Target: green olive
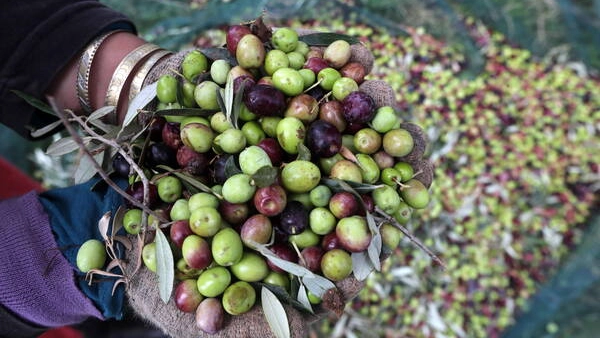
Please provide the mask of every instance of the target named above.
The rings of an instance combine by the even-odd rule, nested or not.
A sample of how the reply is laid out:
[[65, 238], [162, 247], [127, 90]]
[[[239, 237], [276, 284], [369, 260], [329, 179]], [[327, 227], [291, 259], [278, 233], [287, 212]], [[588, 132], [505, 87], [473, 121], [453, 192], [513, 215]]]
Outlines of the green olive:
[[224, 267], [220, 266], [216, 266], [203, 271], [200, 275], [197, 280], [197, 287], [199, 291], [203, 296], [208, 297], [215, 297], [223, 293], [228, 286], [230, 285], [231, 281], [231, 275], [228, 269]]
[[223, 228], [213, 236], [211, 247], [211, 251], [215, 262], [222, 266], [230, 266], [237, 263], [242, 259], [243, 253], [243, 243], [239, 234], [233, 228]]
[[223, 185], [222, 192], [223, 198], [227, 201], [231, 203], [245, 203], [249, 201], [253, 196], [256, 190], [256, 187], [253, 182], [251, 176], [246, 174], [240, 173], [241, 174], [236, 174], [230, 177], [225, 181]]
[[76, 264], [79, 270], [83, 272], [87, 272], [93, 269], [99, 269], [103, 267], [105, 263], [107, 254], [106, 255], [105, 247], [104, 243], [98, 240], [94, 239], [90, 239], [83, 243], [78, 250], [76, 258]]
[[252, 286], [247, 282], [241, 280], [230, 285], [223, 294], [222, 299], [223, 308], [228, 313], [232, 315], [239, 315], [248, 312], [254, 305], [256, 301], [256, 292]]
[[177, 177], [171, 176], [164, 176], [157, 180], [156, 184], [157, 186], [158, 194], [161, 200], [167, 203], [172, 203], [179, 199], [182, 193], [183, 187], [181, 181]]
[[198, 75], [208, 70], [208, 60], [204, 54], [197, 50], [194, 50], [186, 54], [182, 62], [182, 72], [184, 76], [188, 81], [193, 82], [194, 78]]
[[282, 185], [289, 191], [297, 193], [301, 193], [308, 192], [314, 188], [319, 184], [321, 177], [320, 171], [317, 165], [309, 161], [303, 160], [295, 160], [286, 165], [283, 169], [281, 175]]
[[177, 80], [174, 76], [170, 75], [162, 75], [159, 79], [157, 83], [157, 97], [160, 102], [166, 104], [171, 103], [175, 103], [177, 100], [177, 87], [178, 85]]

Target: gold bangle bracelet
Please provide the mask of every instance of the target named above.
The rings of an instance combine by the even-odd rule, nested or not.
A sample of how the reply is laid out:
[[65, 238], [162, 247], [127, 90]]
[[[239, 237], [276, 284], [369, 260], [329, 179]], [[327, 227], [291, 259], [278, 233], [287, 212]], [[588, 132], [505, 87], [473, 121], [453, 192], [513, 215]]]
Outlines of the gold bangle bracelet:
[[76, 89], [79, 103], [84, 112], [90, 113], [92, 109], [89, 97], [89, 80], [92, 62], [100, 46], [106, 38], [115, 33], [125, 31], [123, 30], [114, 30], [101, 35], [86, 47], [79, 60], [78, 70], [76, 82]]
[[107, 115], [107, 122], [109, 123], [116, 124], [116, 110], [119, 100], [120, 95], [128, 79], [138, 63], [152, 52], [160, 48], [156, 45], [150, 43], [146, 43], [138, 47], [125, 56], [121, 62], [119, 63], [110, 80], [105, 99], [105, 106], [115, 106], [115, 113]]
[[142, 64], [137, 72], [133, 78], [130, 86], [129, 97], [130, 102], [140, 91], [146, 78], [150, 71], [158, 61], [167, 55], [172, 54], [172, 52], [165, 50], [160, 49], [156, 51]]

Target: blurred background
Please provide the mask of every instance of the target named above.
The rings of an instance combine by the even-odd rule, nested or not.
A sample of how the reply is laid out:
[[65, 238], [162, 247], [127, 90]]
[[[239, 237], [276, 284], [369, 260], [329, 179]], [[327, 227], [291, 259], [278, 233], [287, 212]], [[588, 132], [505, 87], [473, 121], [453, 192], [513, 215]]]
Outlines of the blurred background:
[[[370, 275], [367, 286], [338, 321], [326, 320], [312, 327], [313, 337], [597, 337], [600, 326], [600, 219], [599, 214], [600, 156], [600, 0], [327, 0], [128, 0], [102, 0], [106, 4], [131, 16], [143, 37], [171, 50], [222, 44], [226, 25], [254, 19], [263, 12], [266, 23], [339, 32], [359, 37], [375, 54], [375, 67], [370, 77], [387, 81], [395, 89], [403, 115], [424, 127], [430, 140], [429, 156], [436, 167], [430, 207], [414, 215], [408, 228], [449, 265], [445, 272], [433, 264], [428, 256], [405, 240], [386, 263], [382, 272]], [[45, 156], [44, 149], [51, 140], [33, 143], [23, 140], [0, 125], [0, 154], [50, 188], [70, 184], [69, 158], [58, 159]]]

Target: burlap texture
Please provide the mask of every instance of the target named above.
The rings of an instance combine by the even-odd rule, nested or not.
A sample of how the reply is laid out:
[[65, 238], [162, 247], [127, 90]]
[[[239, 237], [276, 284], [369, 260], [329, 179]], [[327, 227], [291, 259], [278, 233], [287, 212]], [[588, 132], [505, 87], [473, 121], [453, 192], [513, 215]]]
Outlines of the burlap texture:
[[422, 160], [413, 165], [416, 174], [415, 179], [421, 181], [426, 188], [430, 188], [433, 181], [434, 173], [434, 167], [431, 161], [425, 158], [423, 158]]
[[[139, 252], [136, 238], [131, 235], [130, 240], [134, 243], [132, 251], [127, 252], [126, 274], [131, 277], [126, 289], [129, 304], [137, 316], [158, 328], [171, 337], [184, 338], [229, 338], [233, 337], [248, 338], [275, 338], [265, 318], [260, 301], [260, 290], [257, 291], [257, 303], [250, 312], [236, 316], [226, 315], [223, 329], [214, 334], [205, 333], [196, 327], [195, 313], [185, 313], [176, 308], [173, 298], [167, 304], [160, 300], [157, 275], [149, 270], [142, 266], [137, 272], [133, 273]], [[308, 337], [309, 324], [319, 320], [328, 315], [328, 311], [319, 307], [315, 309], [316, 314], [301, 312], [288, 304], [284, 305], [293, 338]], [[355, 297], [365, 285], [350, 276], [336, 284], [346, 302]]]
[[382, 80], [366, 80], [359, 86], [359, 90], [367, 94], [372, 97], [375, 103], [378, 108], [384, 106], [396, 107], [397, 103], [396, 102], [395, 94], [393, 90], [388, 83]]
[[153, 67], [147, 76], [144, 82], [144, 87], [155, 82], [163, 75], [169, 74], [174, 75], [181, 72], [180, 66], [184, 58], [192, 49], [187, 49], [176, 53], [162, 59]]

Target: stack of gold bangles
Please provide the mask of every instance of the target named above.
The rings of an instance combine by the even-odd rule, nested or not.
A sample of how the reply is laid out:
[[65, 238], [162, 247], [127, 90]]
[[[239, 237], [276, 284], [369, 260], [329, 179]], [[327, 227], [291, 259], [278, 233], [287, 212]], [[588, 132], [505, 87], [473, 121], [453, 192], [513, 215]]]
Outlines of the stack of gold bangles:
[[[162, 49], [158, 46], [150, 43], [145, 43], [127, 54], [118, 65], [113, 74], [108, 87], [104, 104], [107, 106], [115, 106], [113, 113], [107, 115], [105, 121], [112, 124], [117, 124], [116, 108], [122, 95], [127, 95], [129, 100], [133, 99], [140, 91], [146, 77], [155, 64], [163, 57], [170, 53], [169, 51]], [[116, 30], [103, 34], [90, 43], [85, 50], [80, 58], [76, 83], [78, 98], [80, 104], [85, 113], [89, 114], [92, 110], [88, 91], [89, 87], [89, 83], [90, 71], [95, 54], [105, 39], [109, 36], [120, 31]], [[125, 85], [130, 81], [129, 91], [124, 93]]]

